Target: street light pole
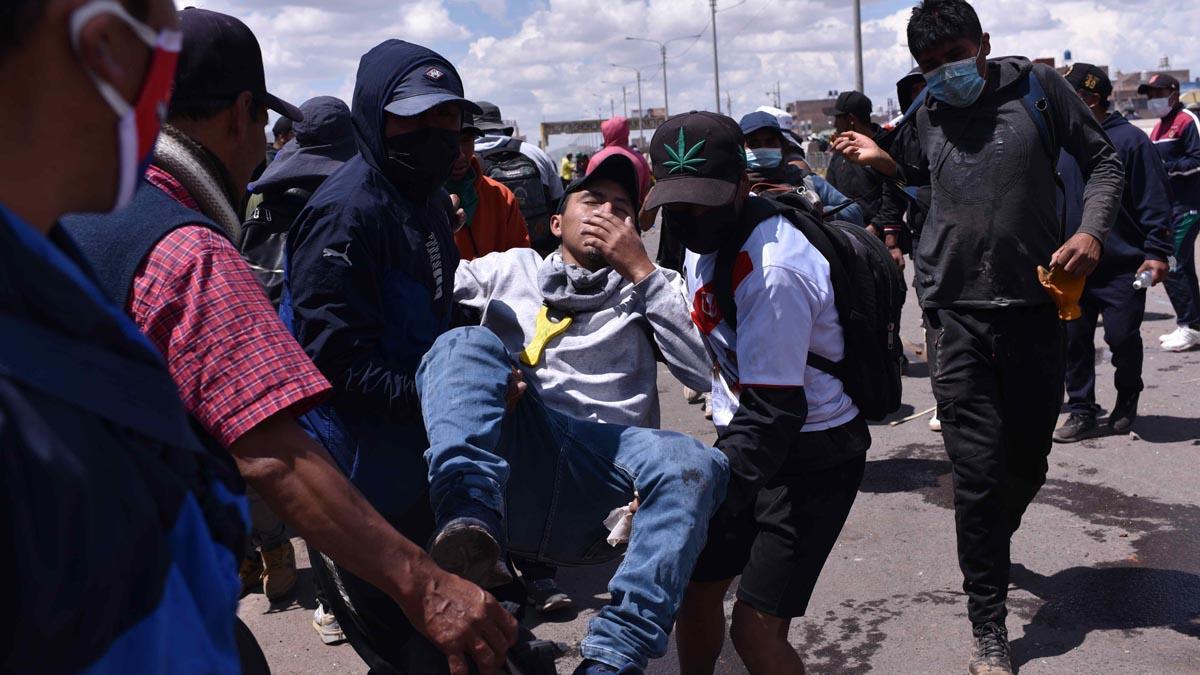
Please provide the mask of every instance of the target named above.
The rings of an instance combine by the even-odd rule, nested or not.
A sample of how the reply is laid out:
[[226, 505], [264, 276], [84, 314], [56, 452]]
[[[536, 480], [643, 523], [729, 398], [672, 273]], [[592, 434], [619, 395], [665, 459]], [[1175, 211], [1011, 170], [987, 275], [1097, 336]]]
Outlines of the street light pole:
[[856, 89], [861, 93], [865, 93], [864, 88], [861, 14], [861, 0], [854, 0], [853, 5], [854, 39]]
[[664, 96], [664, 113], [666, 117], [670, 117], [669, 108], [668, 80], [667, 69], [667, 59], [666, 46], [675, 41], [686, 39], [698, 39], [703, 33], [698, 34], [678, 37], [662, 42], [651, 39], [626, 36], [626, 40], [640, 41], [647, 42], [658, 45], [660, 49]]
[[621, 65], [620, 64], [610, 63], [609, 66], [635, 71], [637, 82], [638, 110], [639, 114], [638, 119], [639, 138], [644, 148], [645, 141], [644, 136], [644, 127], [645, 111], [642, 105], [641, 82], [640, 69], [634, 67]]
[[714, 78], [716, 107], [716, 111], [719, 115], [721, 109], [719, 74], [719, 69], [717, 39], [717, 24], [716, 20], [717, 8], [717, 0], [710, 0], [711, 17], [712, 27], [713, 61], [714, 67]]

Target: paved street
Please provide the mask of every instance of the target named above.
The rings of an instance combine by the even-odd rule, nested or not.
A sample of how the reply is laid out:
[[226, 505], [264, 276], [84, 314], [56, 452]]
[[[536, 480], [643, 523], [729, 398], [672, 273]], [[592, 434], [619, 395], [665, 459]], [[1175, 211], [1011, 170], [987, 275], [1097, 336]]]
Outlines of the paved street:
[[[1008, 625], [1015, 658], [1024, 673], [1200, 673], [1200, 416], [1200, 353], [1172, 354], [1159, 351], [1157, 336], [1173, 328], [1171, 308], [1161, 288], [1152, 289], [1143, 331], [1147, 346], [1141, 416], [1130, 435], [1105, 437], [1053, 449], [1049, 479], [1013, 539], [1014, 568]], [[876, 425], [862, 490], [809, 606], [809, 616], [794, 622], [791, 637], [813, 673], [964, 673], [969, 647], [969, 628], [955, 555], [949, 467], [939, 435], [928, 430], [925, 417], [896, 426]], [[245, 598], [239, 611], [258, 638], [276, 673], [361, 673], [367, 670], [349, 646], [324, 647], [309, 626], [313, 606], [310, 571], [304, 570], [295, 603], [271, 608], [261, 594]], [[532, 622], [536, 635], [568, 643], [573, 651], [559, 662], [560, 672], [571, 672], [588, 619], [605, 602], [608, 568], [564, 570], [559, 579], [577, 600], [579, 612]], [[685, 405], [677, 383], [660, 371], [664, 426], [711, 441], [714, 437], [698, 406]], [[922, 356], [913, 348], [914, 364], [905, 380], [904, 416], [933, 406]], [[1105, 351], [1098, 367], [1101, 404], [1113, 403], [1112, 370]], [[918, 316], [911, 300], [906, 308], [904, 338], [913, 345], [922, 342]], [[728, 644], [719, 673], [745, 672]], [[651, 665], [651, 673], [677, 673], [672, 653]]]

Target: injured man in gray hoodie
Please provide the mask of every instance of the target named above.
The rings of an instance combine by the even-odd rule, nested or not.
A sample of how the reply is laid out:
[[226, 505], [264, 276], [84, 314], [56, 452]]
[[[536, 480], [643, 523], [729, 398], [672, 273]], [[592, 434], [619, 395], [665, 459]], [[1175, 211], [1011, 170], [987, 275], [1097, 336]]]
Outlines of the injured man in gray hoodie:
[[581, 647], [585, 660], [580, 672], [646, 668], [648, 660], [663, 655], [685, 585], [706, 538], [708, 520], [724, 498], [729, 463], [722, 453], [686, 435], [658, 430], [657, 361], [662, 360], [681, 383], [703, 392], [710, 387], [712, 360], [692, 319], [683, 280], [674, 272], [656, 267], [644, 250], [636, 224], [639, 194], [635, 169], [627, 157], [613, 154], [568, 188], [550, 228], [563, 242], [560, 250], [543, 259], [530, 249], [510, 250], [459, 264], [453, 297], [461, 313], [480, 325], [455, 329], [440, 336], [422, 362], [416, 378], [429, 441], [430, 496], [437, 524], [431, 547], [432, 558], [445, 568], [488, 589], [512, 579], [503, 561], [507, 551], [536, 563], [577, 565], [604, 562], [623, 552], [607, 542], [606, 515], [637, 500], [625, 560], [608, 586], [614, 600], [593, 619]]

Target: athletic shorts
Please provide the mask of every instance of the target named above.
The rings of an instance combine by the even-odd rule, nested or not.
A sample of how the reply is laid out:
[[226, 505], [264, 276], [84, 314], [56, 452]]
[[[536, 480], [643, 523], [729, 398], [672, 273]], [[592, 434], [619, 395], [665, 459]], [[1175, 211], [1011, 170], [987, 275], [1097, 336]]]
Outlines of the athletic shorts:
[[753, 506], [730, 518], [717, 517], [711, 522], [706, 546], [700, 556], [691, 578], [695, 582], [727, 581], [741, 574], [737, 598], [760, 612], [783, 618], [803, 616], [821, 570], [839, 535], [856, 497], [865, 469], [866, 453], [871, 441], [866, 422], [859, 418], [847, 424], [830, 430], [802, 434], [797, 443], [805, 444], [804, 458], [821, 456], [820, 446], [827, 447], [830, 455], [849, 456], [847, 460], [829, 467], [814, 468], [796, 452], [760, 492]]

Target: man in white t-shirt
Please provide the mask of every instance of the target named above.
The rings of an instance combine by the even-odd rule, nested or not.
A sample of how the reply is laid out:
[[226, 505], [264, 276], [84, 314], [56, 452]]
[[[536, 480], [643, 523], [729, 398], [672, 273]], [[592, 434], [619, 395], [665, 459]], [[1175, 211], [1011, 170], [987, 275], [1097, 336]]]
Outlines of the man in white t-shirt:
[[[843, 359], [845, 349], [827, 260], [770, 202], [749, 194], [742, 131], [733, 119], [706, 111], [672, 117], [656, 132], [650, 150], [656, 181], [644, 208], [663, 207], [663, 218], [688, 249], [684, 267], [692, 302], [692, 315], [714, 357], [713, 405], [718, 447], [729, 459], [731, 473], [727, 499], [711, 523], [708, 542], [692, 576], [676, 628], [681, 672], [711, 672], [724, 640], [723, 597], [733, 579], [741, 575], [730, 631], [735, 647], [750, 672], [803, 672], [803, 661], [786, 639], [792, 617], [803, 616], [819, 573], [842, 528], [861, 482], [870, 436], [863, 418], [837, 378], [812, 366], [810, 354], [835, 363]], [[718, 257], [732, 257], [729, 283], [737, 316], [724, 316], [717, 294]]]

